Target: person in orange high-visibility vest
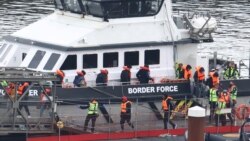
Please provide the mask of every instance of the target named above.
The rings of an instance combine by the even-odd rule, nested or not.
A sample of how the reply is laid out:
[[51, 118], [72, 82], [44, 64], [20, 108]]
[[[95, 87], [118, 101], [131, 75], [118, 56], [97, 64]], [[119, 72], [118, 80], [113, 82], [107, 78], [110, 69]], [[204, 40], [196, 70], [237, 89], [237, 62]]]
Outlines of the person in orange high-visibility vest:
[[122, 99], [121, 108], [120, 119], [121, 117], [120, 122], [122, 132], [124, 130], [124, 126], [125, 122], [127, 122], [129, 126], [133, 129], [134, 129], [134, 126], [131, 122], [131, 108], [132, 102], [128, 100], [126, 96], [123, 96]]
[[201, 83], [205, 81], [205, 69], [203, 67], [199, 66], [198, 67], [197, 65], [196, 70], [194, 74], [194, 78], [193, 76], [194, 80], [194, 82], [199, 83], [197, 82]]
[[61, 80], [57, 82], [56, 81], [56, 85], [60, 86], [61, 87], [64, 82], [63, 80], [65, 76], [65, 73], [61, 70], [57, 70], [56, 72], [56, 76]]
[[192, 75], [192, 70], [191, 72], [192, 67], [189, 65], [183, 65], [184, 73], [184, 79], [189, 80], [191, 79]]
[[164, 129], [168, 129], [168, 125], [167, 127], [168, 122], [172, 125], [173, 129], [176, 129], [177, 125], [170, 119], [170, 117], [172, 113], [173, 107], [173, 103], [172, 105], [171, 100], [174, 98], [167, 96], [169, 95], [165, 95], [163, 96], [162, 105], [162, 109], [164, 113], [163, 121], [164, 125]]
[[[231, 99], [230, 94], [227, 90], [223, 90], [223, 92], [221, 92], [221, 97], [225, 100], [226, 104], [226, 108], [231, 108]], [[230, 121], [231, 125], [233, 125], [234, 119], [233, 121], [232, 114], [230, 113], [225, 114], [227, 115]]]
[[210, 86], [209, 87], [209, 88], [213, 88], [215, 85], [219, 85], [220, 81], [219, 79], [219, 75], [218, 72], [214, 71], [215, 72], [210, 72], [209, 75], [209, 77], [206, 81], [206, 85]]
[[[21, 100], [22, 102], [22, 100], [26, 102], [26, 103], [23, 102], [19, 103], [19, 110], [17, 111], [18, 113], [17, 117], [20, 118], [21, 118], [21, 114], [22, 116], [21, 111], [24, 106], [24, 108], [27, 114], [27, 117], [30, 118], [31, 116], [30, 117], [30, 112], [28, 107], [28, 103], [29, 93], [26, 93]], [[17, 91], [19, 99], [21, 96], [22, 98], [22, 96], [26, 91], [29, 86], [29, 83], [27, 82], [22, 82], [24, 83], [20, 84]]]

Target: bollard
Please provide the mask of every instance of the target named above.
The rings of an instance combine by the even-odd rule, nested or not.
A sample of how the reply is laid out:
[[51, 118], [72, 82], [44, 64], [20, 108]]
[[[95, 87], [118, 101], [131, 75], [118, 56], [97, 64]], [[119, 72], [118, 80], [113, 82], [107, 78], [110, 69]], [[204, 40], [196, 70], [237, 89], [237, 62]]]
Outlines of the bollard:
[[204, 141], [205, 125], [205, 109], [198, 106], [196, 106], [188, 109], [188, 141]]

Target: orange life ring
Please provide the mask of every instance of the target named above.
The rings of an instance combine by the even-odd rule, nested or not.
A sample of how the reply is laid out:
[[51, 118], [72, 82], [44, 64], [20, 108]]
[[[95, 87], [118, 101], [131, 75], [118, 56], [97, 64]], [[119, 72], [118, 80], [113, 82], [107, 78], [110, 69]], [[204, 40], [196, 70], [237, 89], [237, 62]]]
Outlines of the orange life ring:
[[236, 109], [236, 115], [238, 119], [243, 120], [249, 117], [250, 113], [250, 107], [246, 106], [248, 105], [243, 104], [239, 105]]

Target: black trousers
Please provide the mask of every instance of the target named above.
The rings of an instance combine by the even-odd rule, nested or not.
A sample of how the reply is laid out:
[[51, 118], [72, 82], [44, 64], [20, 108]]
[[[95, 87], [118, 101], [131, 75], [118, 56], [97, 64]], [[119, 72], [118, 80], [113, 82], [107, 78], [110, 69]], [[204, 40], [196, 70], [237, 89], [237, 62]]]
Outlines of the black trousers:
[[222, 125], [223, 126], [227, 125], [226, 124], [226, 115], [224, 114], [215, 114], [215, 125], [218, 126], [220, 122]]
[[94, 132], [95, 128], [95, 123], [97, 118], [97, 114], [88, 114], [86, 117], [84, 125], [84, 131], [87, 131], [89, 121], [91, 120], [92, 121], [91, 132]]
[[[231, 125], [233, 125], [234, 118], [233, 120], [232, 115], [231, 113], [228, 113], [226, 114], [230, 121]], [[226, 107], [228, 108], [231, 108], [231, 103], [226, 103]]]
[[129, 126], [133, 129], [134, 127], [132, 123], [131, 122], [131, 114], [125, 113], [121, 113], [120, 118], [121, 129], [124, 130], [124, 126], [125, 122], [127, 122]]
[[[30, 113], [27, 103], [20, 103], [19, 108], [20, 112], [24, 106], [24, 108], [28, 116], [30, 116]], [[18, 110], [18, 114], [21, 115], [21, 114]]]
[[170, 118], [170, 117], [172, 113], [173, 112], [168, 111], [164, 111], [164, 116], [163, 121], [164, 125], [164, 129], [168, 129], [168, 121], [172, 126], [174, 130], [175, 124]]
[[209, 122], [211, 122], [211, 121], [214, 117], [215, 113], [214, 113], [216, 108], [217, 102], [215, 101], [211, 101], [210, 104], [210, 111]]

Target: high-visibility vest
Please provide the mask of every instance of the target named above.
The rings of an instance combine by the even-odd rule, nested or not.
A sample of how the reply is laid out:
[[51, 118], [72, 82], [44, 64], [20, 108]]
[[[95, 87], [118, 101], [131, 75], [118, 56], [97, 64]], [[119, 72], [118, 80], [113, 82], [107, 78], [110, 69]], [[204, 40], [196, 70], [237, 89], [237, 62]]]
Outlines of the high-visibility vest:
[[98, 102], [96, 101], [91, 102], [89, 103], [88, 114], [97, 114], [98, 112]]
[[121, 103], [121, 111], [122, 113], [126, 113], [127, 111], [127, 104], [132, 102], [128, 101], [127, 102]]
[[237, 96], [237, 88], [234, 84], [233, 86], [231, 86], [229, 90], [231, 99], [234, 100], [236, 100]]
[[8, 85], [7, 81], [3, 80], [1, 82], [2, 87], [4, 87], [8, 86]]
[[226, 106], [226, 102], [224, 101], [220, 101], [219, 99], [218, 104], [218, 106], [215, 112], [215, 113], [219, 115], [222, 114], [221, 111], [222, 108], [223, 110]]
[[201, 67], [202, 66], [198, 66], [197, 65], [196, 70], [198, 74], [198, 80], [202, 81], [205, 80], [205, 73], [203, 72], [204, 73], [200, 73], [200, 71], [199, 71]]
[[216, 86], [214, 85], [219, 84], [219, 77], [215, 77], [212, 75], [216, 72], [210, 72], [210, 77], [212, 78], [213, 86]]
[[214, 89], [210, 89], [209, 93], [210, 91], [210, 100], [209, 101], [213, 102], [217, 102], [218, 101], [218, 97], [216, 93], [217, 91]]
[[162, 101], [162, 108], [165, 112], [166, 111], [169, 109], [167, 102], [168, 99], [173, 99], [172, 97], [168, 97], [167, 99], [163, 100]]
[[230, 79], [236, 77], [240, 76], [239, 75], [238, 71], [234, 68], [230, 67], [228, 67], [224, 73], [225, 74], [223, 74], [225, 79]]

